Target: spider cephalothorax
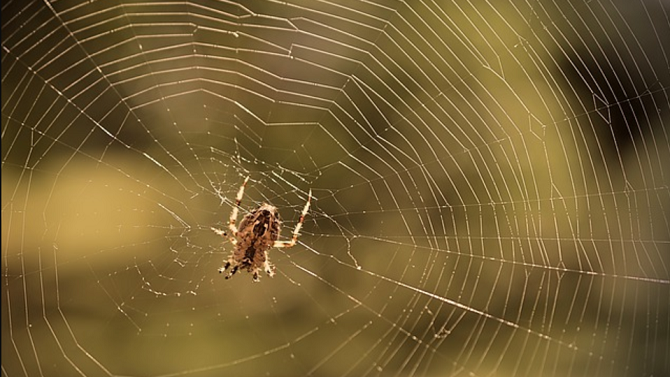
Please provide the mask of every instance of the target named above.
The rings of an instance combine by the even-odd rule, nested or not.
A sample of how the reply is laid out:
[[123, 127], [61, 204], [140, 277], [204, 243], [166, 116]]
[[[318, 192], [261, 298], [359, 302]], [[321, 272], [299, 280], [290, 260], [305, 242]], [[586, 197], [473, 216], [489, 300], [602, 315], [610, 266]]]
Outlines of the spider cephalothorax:
[[[306, 214], [309, 208], [311, 199], [311, 189], [299, 221], [294, 230], [292, 239], [288, 241], [278, 241], [281, 223], [277, 208], [269, 204], [264, 203], [243, 218], [238, 228], [236, 224], [239, 206], [249, 177], [247, 177], [240, 188], [236, 198], [236, 204], [231, 213], [229, 224], [230, 233], [229, 238], [234, 248], [225, 265], [219, 269], [220, 274], [232, 266], [230, 272], [226, 275], [226, 279], [230, 278], [239, 270], [245, 270], [251, 273], [255, 282], [259, 281], [259, 271], [264, 270], [271, 278], [274, 274], [274, 266], [269, 262], [267, 254], [268, 250], [273, 247], [280, 248], [287, 248], [295, 245]], [[226, 236], [226, 232], [219, 229], [211, 228], [219, 235]]]

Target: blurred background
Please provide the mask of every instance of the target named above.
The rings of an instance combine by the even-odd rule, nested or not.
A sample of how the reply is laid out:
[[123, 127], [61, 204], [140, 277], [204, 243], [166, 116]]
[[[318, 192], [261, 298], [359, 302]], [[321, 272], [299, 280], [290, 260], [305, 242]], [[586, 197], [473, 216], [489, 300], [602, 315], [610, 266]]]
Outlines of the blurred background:
[[[2, 376], [658, 376], [670, 374], [670, 115], [670, 4], [663, 0], [548, 1], [543, 0], [420, 2], [384, 1], [27, 1], [9, 0], [2, 3]], [[218, 272], [233, 246], [210, 228], [226, 228], [237, 191], [249, 175], [239, 218], [265, 201], [278, 207], [283, 220], [282, 239], [289, 239], [311, 188], [313, 201], [296, 247], [269, 252], [278, 273], [255, 284], [246, 272], [226, 281]]]

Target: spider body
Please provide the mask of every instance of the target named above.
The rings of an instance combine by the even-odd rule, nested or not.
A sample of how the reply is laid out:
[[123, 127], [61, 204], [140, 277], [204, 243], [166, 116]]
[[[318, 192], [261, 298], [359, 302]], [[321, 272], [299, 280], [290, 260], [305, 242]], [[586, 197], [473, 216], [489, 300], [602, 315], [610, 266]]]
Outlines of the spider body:
[[223, 268], [224, 271], [233, 265], [233, 267], [226, 279], [235, 274], [239, 269], [248, 271], [253, 274], [253, 279], [257, 282], [259, 269], [263, 269], [269, 276], [274, 276], [274, 268], [271, 263], [267, 260], [267, 251], [273, 247], [279, 236], [280, 226], [279, 214], [274, 206], [265, 203], [246, 215], [240, 223], [239, 229], [235, 237], [236, 243], [233, 252]]
[[[311, 190], [299, 221], [294, 230], [292, 239], [288, 241], [279, 241], [281, 222], [277, 208], [269, 204], [264, 203], [244, 217], [240, 223], [239, 229], [236, 225], [239, 207], [249, 177], [247, 177], [240, 188], [236, 198], [236, 204], [231, 213], [229, 224], [229, 229], [232, 233], [228, 236], [234, 248], [225, 265], [218, 271], [222, 273], [231, 267], [230, 271], [226, 276], [227, 280], [240, 270], [245, 270], [252, 274], [254, 283], [259, 281], [259, 271], [264, 270], [270, 277], [274, 276], [274, 267], [268, 260], [268, 252], [272, 247], [281, 248], [287, 248], [295, 245], [306, 214], [308, 211], [311, 199]], [[226, 231], [212, 228], [214, 232], [222, 236], [226, 236]]]

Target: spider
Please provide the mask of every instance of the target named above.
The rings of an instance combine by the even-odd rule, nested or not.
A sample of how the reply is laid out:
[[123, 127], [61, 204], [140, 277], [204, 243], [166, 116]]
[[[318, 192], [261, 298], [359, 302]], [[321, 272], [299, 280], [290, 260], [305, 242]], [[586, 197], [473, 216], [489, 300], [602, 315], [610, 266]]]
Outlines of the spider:
[[231, 233], [229, 237], [223, 229], [210, 228], [217, 234], [224, 237], [228, 236], [234, 248], [226, 263], [218, 271], [222, 273], [232, 266], [225, 278], [229, 280], [239, 269], [252, 273], [254, 283], [259, 281], [259, 271], [264, 270], [268, 276], [273, 277], [275, 268], [269, 261], [267, 254], [270, 248], [289, 248], [296, 244], [299, 234], [310, 205], [311, 197], [311, 190], [298, 222], [294, 230], [291, 241], [282, 241], [278, 240], [280, 232], [281, 221], [277, 208], [265, 202], [242, 218], [238, 229], [236, 223], [240, 205], [249, 177], [247, 177], [240, 188], [236, 197], [236, 202], [231, 213], [228, 227]]

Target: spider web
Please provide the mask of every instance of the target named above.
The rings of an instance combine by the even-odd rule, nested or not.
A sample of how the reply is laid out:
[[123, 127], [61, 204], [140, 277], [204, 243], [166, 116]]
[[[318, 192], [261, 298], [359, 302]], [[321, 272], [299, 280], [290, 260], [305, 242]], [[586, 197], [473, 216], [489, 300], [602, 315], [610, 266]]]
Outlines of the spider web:
[[[669, 169], [670, 5], [663, 0], [609, 1], [270, 1], [9, 1], [2, 3], [2, 376], [207, 376], [211, 375], [428, 376], [660, 376], [670, 374], [670, 206]], [[225, 228], [239, 186], [250, 175], [239, 218], [265, 201], [279, 208], [284, 222], [280, 239], [289, 239], [311, 188], [313, 201], [295, 248], [269, 252], [278, 272], [256, 284], [243, 272], [226, 281], [217, 272], [233, 248], [210, 228]]]

